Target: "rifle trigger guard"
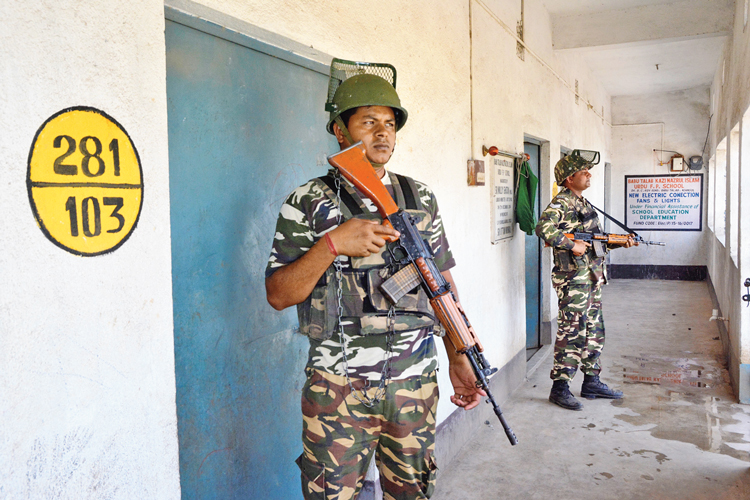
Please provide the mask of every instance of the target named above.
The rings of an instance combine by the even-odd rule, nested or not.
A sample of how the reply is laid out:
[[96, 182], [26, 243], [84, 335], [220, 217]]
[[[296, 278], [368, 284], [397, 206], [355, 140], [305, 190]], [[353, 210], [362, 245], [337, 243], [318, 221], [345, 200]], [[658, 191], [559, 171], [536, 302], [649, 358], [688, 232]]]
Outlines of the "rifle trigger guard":
[[396, 242], [388, 246], [388, 251], [392, 258], [394, 262], [401, 264], [407, 263], [408, 259], [408, 254], [405, 248], [398, 239]]

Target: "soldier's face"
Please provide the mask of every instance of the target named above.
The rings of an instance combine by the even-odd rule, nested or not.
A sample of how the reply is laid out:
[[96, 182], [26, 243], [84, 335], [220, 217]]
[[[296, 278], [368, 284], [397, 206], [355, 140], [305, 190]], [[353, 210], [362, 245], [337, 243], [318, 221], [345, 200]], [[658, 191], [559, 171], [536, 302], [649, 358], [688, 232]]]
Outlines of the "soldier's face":
[[[389, 107], [381, 106], [368, 106], [359, 108], [350, 118], [347, 127], [352, 138], [355, 142], [362, 141], [366, 149], [366, 156], [372, 163], [385, 164], [390, 159], [395, 145], [396, 135], [396, 122], [393, 110]], [[342, 146], [346, 147], [351, 146], [342, 134], [337, 133], [337, 138]], [[334, 131], [341, 131], [334, 123]]]
[[575, 173], [567, 178], [567, 184], [570, 189], [574, 191], [580, 192], [590, 187], [590, 183], [591, 175], [588, 169], [584, 169]]

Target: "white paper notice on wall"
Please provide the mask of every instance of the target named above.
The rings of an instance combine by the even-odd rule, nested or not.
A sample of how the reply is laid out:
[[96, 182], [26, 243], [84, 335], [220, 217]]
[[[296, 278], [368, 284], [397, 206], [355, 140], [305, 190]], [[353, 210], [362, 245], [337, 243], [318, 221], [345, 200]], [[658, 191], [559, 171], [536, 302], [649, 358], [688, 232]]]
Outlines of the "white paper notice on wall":
[[515, 193], [514, 184], [514, 158], [500, 153], [491, 157], [489, 161], [489, 166], [492, 184], [491, 189], [492, 202], [491, 213], [491, 225], [492, 235], [491, 242], [494, 244], [513, 237], [515, 225], [514, 200]]
[[702, 212], [703, 174], [693, 174], [691, 175], [665, 175], [625, 176], [625, 225], [634, 230], [691, 231], [702, 231]]

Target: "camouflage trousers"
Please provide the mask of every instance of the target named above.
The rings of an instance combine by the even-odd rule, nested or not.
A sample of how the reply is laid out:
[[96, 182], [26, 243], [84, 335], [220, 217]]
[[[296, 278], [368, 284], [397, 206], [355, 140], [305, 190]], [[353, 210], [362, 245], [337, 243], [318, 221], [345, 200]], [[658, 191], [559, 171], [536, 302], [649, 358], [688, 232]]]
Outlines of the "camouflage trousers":
[[573, 378], [580, 364], [581, 370], [587, 375], [598, 375], [601, 370], [599, 358], [604, 345], [605, 333], [601, 303], [601, 283], [590, 282], [582, 284], [571, 284], [567, 283], [555, 284], [559, 307], [558, 318], [558, 329], [554, 353], [554, 364], [550, 375], [551, 379], [568, 381]]
[[[371, 409], [354, 399], [345, 378], [318, 370], [308, 369], [306, 382], [302, 392], [303, 434], [303, 454], [296, 460], [301, 470], [302, 489], [305, 500], [345, 500], [357, 498], [374, 450], [385, 500], [429, 499], [434, 489], [436, 466], [433, 456], [438, 392], [436, 373], [389, 382], [384, 398]], [[351, 379], [356, 390], [364, 387], [363, 381]], [[371, 398], [375, 395], [376, 386], [366, 391]]]

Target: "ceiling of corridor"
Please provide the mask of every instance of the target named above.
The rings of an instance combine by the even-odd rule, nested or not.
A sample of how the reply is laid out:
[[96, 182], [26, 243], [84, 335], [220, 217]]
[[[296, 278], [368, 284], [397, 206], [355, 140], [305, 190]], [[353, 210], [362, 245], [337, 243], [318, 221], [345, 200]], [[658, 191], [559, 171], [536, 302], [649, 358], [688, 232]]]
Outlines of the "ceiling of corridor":
[[735, 0], [542, 0], [550, 14], [553, 28], [553, 43], [555, 50], [578, 52], [582, 54], [596, 78], [600, 80], [611, 96], [644, 94], [679, 90], [710, 85], [720, 62], [723, 48], [733, 27]]

